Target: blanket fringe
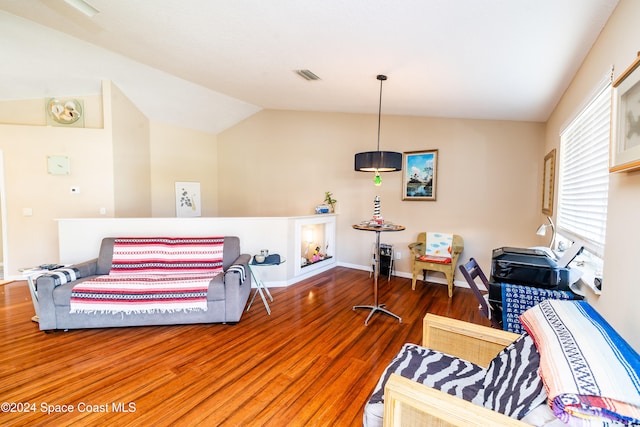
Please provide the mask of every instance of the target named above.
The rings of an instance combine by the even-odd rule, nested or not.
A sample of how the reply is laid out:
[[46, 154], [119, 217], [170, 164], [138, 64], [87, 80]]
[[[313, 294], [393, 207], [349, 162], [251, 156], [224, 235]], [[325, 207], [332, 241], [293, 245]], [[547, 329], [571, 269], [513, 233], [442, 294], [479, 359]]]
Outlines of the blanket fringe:
[[114, 315], [121, 314], [122, 316], [127, 315], [154, 314], [169, 314], [181, 312], [187, 313], [194, 312], [206, 312], [208, 308], [184, 308], [182, 309], [159, 309], [137, 310], [84, 310], [82, 309], [70, 310], [69, 314], [94, 314], [103, 315], [110, 314]]

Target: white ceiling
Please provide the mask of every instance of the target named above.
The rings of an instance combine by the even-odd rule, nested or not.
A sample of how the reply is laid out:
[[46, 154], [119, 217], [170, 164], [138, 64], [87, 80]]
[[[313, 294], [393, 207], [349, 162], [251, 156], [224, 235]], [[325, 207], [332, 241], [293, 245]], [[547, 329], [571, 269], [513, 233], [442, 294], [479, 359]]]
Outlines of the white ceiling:
[[[0, 0], [0, 27], [0, 100], [99, 93], [100, 80], [113, 80], [149, 118], [216, 133], [263, 109], [366, 113], [377, 113], [379, 90], [378, 73], [389, 76], [383, 87], [383, 114], [535, 121], [546, 120], [617, 4], [618, 0], [167, 0], [86, 0], [101, 12], [90, 19], [61, 0]], [[310, 69], [322, 80], [307, 82], [293, 72], [297, 69]]]

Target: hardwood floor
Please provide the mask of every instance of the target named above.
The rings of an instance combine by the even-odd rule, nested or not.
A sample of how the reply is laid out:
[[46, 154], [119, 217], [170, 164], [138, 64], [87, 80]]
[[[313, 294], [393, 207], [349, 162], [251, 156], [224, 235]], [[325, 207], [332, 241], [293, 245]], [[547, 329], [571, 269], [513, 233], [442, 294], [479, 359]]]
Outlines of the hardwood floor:
[[490, 323], [481, 317], [470, 289], [456, 288], [452, 299], [448, 298], [446, 285], [419, 283], [415, 291], [411, 290], [410, 278], [380, 279], [380, 299], [388, 309], [402, 317], [402, 323], [384, 314], [375, 314], [367, 326], [363, 325], [369, 311], [351, 309], [353, 305], [373, 303], [373, 291], [368, 272], [338, 267], [287, 288], [273, 288], [272, 315], [268, 316], [259, 297], [237, 325], [213, 324], [59, 331], [45, 335], [31, 319], [33, 309], [26, 282], [14, 282], [1, 286], [0, 327], [2, 346], [0, 353], [0, 402], [13, 402], [18, 412], [0, 414], [0, 425], [94, 425], [355, 426], [361, 425], [363, 407], [384, 368], [405, 342], [420, 343], [423, 316], [429, 312], [485, 325]]

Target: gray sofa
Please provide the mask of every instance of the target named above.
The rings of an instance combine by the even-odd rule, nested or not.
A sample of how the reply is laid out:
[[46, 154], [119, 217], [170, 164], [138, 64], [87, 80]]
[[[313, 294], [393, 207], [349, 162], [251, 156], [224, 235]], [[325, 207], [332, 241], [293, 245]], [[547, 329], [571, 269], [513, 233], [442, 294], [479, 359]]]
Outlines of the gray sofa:
[[[79, 279], [59, 285], [54, 275], [42, 275], [35, 280], [38, 303], [39, 326], [41, 330], [70, 329], [162, 325], [208, 323], [234, 323], [240, 320], [251, 290], [251, 275], [247, 266], [252, 256], [245, 254], [240, 254], [240, 238], [233, 236], [224, 236], [223, 273], [216, 276], [210, 282], [207, 293], [207, 310], [142, 313], [70, 313], [70, 300], [72, 289], [78, 283], [109, 273], [112, 263], [113, 250], [115, 238], [111, 237], [102, 240], [98, 258], [66, 267], [75, 269], [78, 273]], [[241, 273], [242, 269], [229, 267], [242, 265], [246, 274]]]

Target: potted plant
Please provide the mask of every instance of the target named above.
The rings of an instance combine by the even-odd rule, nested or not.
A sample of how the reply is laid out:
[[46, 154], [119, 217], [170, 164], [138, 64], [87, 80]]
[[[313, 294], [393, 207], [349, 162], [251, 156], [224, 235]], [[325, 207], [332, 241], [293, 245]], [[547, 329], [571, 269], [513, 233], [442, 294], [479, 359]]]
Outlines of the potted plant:
[[325, 193], [325, 197], [324, 202], [328, 205], [330, 206], [330, 211], [331, 213], [335, 213], [335, 205], [337, 202], [337, 200], [333, 198], [333, 196], [331, 192], [327, 191]]

